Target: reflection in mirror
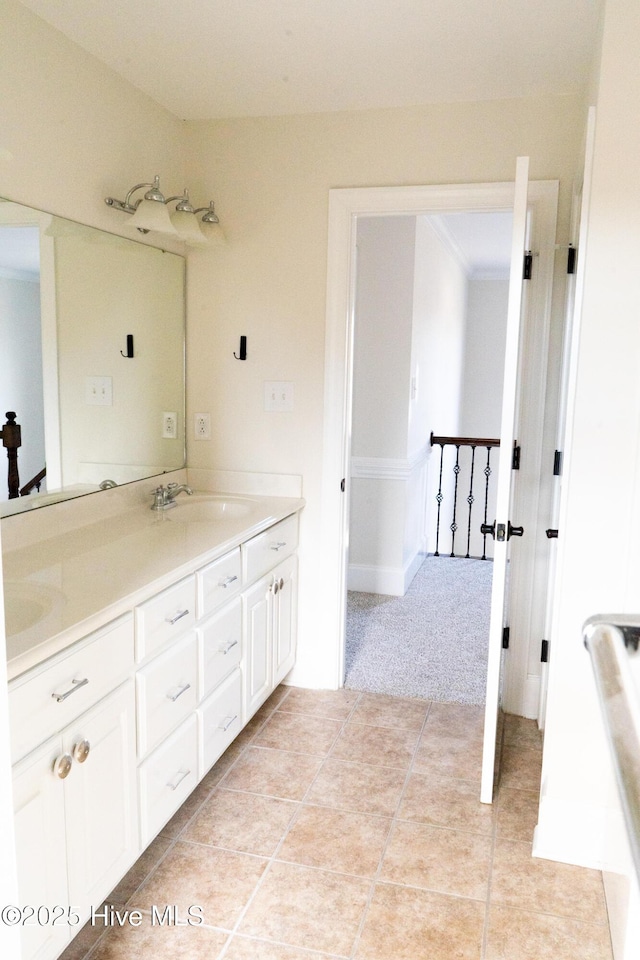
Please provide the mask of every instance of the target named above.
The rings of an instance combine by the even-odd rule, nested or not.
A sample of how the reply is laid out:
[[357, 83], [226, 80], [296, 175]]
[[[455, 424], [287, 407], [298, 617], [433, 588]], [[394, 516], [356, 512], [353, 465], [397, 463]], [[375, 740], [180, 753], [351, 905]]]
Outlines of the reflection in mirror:
[[[106, 480], [120, 484], [184, 467], [184, 257], [10, 202], [0, 200], [0, 332], [3, 348], [0, 354], [0, 415], [15, 410], [22, 431], [18, 460], [22, 496], [9, 500], [6, 461], [0, 456], [0, 516], [98, 490]], [[47, 467], [39, 489], [30, 482]]]

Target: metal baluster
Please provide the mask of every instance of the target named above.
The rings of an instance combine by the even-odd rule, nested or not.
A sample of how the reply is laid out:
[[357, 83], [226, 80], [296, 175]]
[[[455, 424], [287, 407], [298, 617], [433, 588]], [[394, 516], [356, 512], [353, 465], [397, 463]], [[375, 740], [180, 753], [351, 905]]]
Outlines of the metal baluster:
[[[488, 501], [489, 479], [491, 475], [491, 468], [490, 463], [491, 451], [492, 447], [487, 446], [487, 461], [484, 469], [485, 479], [486, 477], [485, 486], [484, 511], [484, 523], [486, 526], [488, 519]], [[481, 558], [483, 560], [487, 560], [486, 551], [486, 545], [487, 535], [483, 534], [483, 554]]]
[[471, 533], [472, 511], [474, 500], [473, 491], [474, 469], [476, 446], [471, 446], [471, 459], [470, 476], [469, 493], [467, 497], [468, 509], [467, 549], [465, 558], [470, 558], [470, 543]]
[[454, 490], [453, 513], [452, 520], [450, 527], [452, 535], [451, 544], [451, 550], [450, 557], [455, 557], [454, 547], [455, 535], [458, 528], [456, 520], [458, 485], [459, 474], [460, 472], [459, 459], [460, 445], [456, 445], [456, 462], [453, 470], [455, 477]]
[[441, 450], [439, 474], [439, 487], [436, 499], [438, 504], [437, 513], [436, 545], [434, 556], [440, 556], [439, 551], [439, 536], [440, 522], [441, 506], [443, 498], [442, 491], [443, 455], [444, 457], [444, 444], [441, 444]]

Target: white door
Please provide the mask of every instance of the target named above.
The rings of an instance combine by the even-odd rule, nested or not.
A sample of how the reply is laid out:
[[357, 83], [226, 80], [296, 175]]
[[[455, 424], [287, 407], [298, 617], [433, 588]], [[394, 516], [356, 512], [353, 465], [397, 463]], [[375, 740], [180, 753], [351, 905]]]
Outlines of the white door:
[[508, 601], [507, 573], [512, 524], [517, 528], [517, 521], [511, 515], [513, 470], [512, 465], [512, 453], [516, 436], [518, 397], [518, 367], [520, 350], [524, 259], [527, 233], [528, 177], [529, 157], [521, 157], [517, 160], [516, 171], [511, 258], [500, 440], [500, 461], [497, 485], [494, 553], [486, 694], [481, 793], [481, 802], [492, 803], [500, 747], [498, 722], [501, 700], [503, 649], [503, 637]]

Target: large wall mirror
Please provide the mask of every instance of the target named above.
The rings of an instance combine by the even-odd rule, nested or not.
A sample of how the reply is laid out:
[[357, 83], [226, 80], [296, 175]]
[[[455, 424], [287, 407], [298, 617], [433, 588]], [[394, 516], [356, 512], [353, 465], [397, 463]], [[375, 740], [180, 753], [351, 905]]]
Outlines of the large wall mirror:
[[101, 489], [105, 482], [124, 483], [181, 468], [185, 462], [184, 417], [185, 260], [181, 256], [5, 200], [0, 200], [0, 414], [15, 410], [22, 440], [18, 461], [21, 489], [46, 468], [40, 490], [9, 500], [6, 457], [0, 447], [0, 517]]

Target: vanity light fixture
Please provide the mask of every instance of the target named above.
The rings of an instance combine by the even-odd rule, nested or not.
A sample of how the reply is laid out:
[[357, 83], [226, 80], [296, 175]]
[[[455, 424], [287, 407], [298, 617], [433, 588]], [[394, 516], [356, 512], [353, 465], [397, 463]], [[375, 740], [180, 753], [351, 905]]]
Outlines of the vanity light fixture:
[[[160, 189], [158, 175], [151, 183], [140, 183], [131, 188], [126, 195], [124, 202], [108, 196], [105, 200], [106, 204], [118, 210], [132, 215], [130, 225], [145, 233], [152, 231], [180, 239], [190, 245], [203, 245], [208, 243], [223, 244], [227, 242], [212, 201], [207, 206], [196, 209], [192, 206], [186, 187], [182, 194], [165, 199]], [[133, 201], [132, 196], [137, 190], [148, 188], [143, 196]], [[175, 210], [170, 214], [167, 205], [176, 203]], [[197, 216], [203, 212], [202, 218]]]

